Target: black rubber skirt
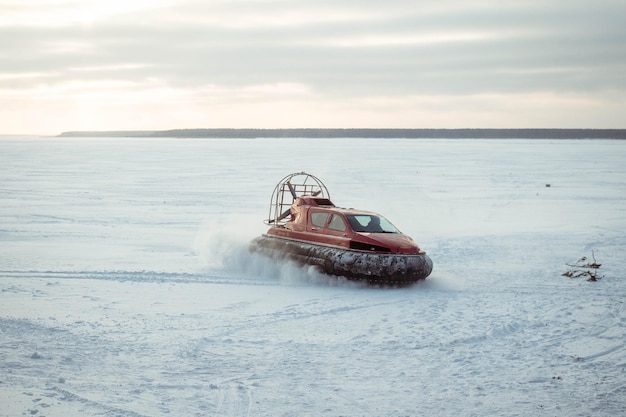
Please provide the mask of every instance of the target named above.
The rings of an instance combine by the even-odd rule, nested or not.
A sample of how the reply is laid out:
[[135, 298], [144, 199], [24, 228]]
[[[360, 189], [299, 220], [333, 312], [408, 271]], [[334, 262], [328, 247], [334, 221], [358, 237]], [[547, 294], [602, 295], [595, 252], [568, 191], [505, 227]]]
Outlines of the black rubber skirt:
[[309, 243], [302, 241], [266, 235], [262, 235], [250, 242], [250, 252], [259, 253], [270, 258], [280, 260], [290, 260], [302, 265], [310, 265], [317, 266], [322, 273], [335, 276], [342, 276], [352, 280], [366, 281], [371, 284], [378, 285], [401, 286], [410, 285], [425, 279], [429, 276], [433, 268], [432, 260], [425, 254], [414, 255], [383, 253], [353, 250], [330, 246]]

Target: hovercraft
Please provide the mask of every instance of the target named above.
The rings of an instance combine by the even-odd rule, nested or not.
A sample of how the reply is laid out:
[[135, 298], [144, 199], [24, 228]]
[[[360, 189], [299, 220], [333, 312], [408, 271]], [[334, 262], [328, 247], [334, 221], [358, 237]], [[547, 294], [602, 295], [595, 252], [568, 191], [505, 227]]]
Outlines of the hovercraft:
[[402, 233], [385, 218], [374, 212], [338, 207], [331, 201], [327, 187], [316, 176], [300, 171], [284, 177], [276, 186], [271, 198], [268, 218], [263, 222], [270, 226], [267, 232], [256, 238], [250, 243], [250, 250], [273, 259], [293, 261], [300, 265], [316, 266], [322, 273], [333, 276], [341, 276], [351, 280], [361, 280], [370, 284], [400, 286], [413, 284], [428, 277], [433, 267], [432, 261], [409, 236]]

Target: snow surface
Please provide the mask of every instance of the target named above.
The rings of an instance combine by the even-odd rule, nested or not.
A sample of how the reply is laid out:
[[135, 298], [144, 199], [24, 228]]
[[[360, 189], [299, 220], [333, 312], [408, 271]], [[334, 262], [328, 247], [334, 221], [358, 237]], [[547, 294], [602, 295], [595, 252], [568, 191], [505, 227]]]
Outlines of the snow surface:
[[[609, 416], [624, 415], [626, 408], [626, 274], [626, 142], [605, 140], [266, 140], [1, 138], [0, 143], [0, 416], [79, 416]], [[404, 289], [369, 288], [288, 264], [276, 264], [247, 253], [247, 242], [263, 231], [271, 194], [278, 179], [303, 169], [323, 179], [337, 205], [378, 211], [415, 239], [434, 261], [434, 273], [423, 283]], [[561, 276], [583, 255], [602, 264], [598, 282]]]

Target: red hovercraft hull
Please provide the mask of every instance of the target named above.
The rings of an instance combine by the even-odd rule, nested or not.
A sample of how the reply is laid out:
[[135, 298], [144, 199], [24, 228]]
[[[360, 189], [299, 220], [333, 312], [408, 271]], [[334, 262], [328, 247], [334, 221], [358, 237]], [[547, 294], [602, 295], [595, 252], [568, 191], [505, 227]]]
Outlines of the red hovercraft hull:
[[404, 286], [426, 279], [432, 271], [432, 261], [409, 236], [403, 234], [382, 216], [372, 212], [337, 207], [331, 202], [327, 189], [321, 181], [310, 174], [302, 172], [286, 176], [276, 187], [271, 201], [269, 219], [264, 222], [270, 226], [268, 231], [251, 242], [250, 250], [276, 260], [289, 260], [301, 265], [316, 266], [320, 272], [330, 275], [340, 276], [377, 285]]

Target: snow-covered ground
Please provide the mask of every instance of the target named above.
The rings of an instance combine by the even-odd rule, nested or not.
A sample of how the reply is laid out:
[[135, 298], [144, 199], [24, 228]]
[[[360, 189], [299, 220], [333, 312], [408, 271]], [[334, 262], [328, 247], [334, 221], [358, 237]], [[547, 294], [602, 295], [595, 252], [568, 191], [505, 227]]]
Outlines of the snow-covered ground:
[[[617, 416], [626, 411], [626, 141], [431, 140], [238, 140], [0, 138], [0, 416], [490, 416]], [[337, 205], [379, 211], [420, 244], [434, 260], [434, 273], [423, 283], [404, 289], [368, 288], [288, 264], [278, 265], [247, 254], [246, 243], [265, 229], [263, 222], [275, 183], [286, 174], [306, 170], [323, 179]], [[598, 282], [561, 276], [583, 256], [601, 263]]]

